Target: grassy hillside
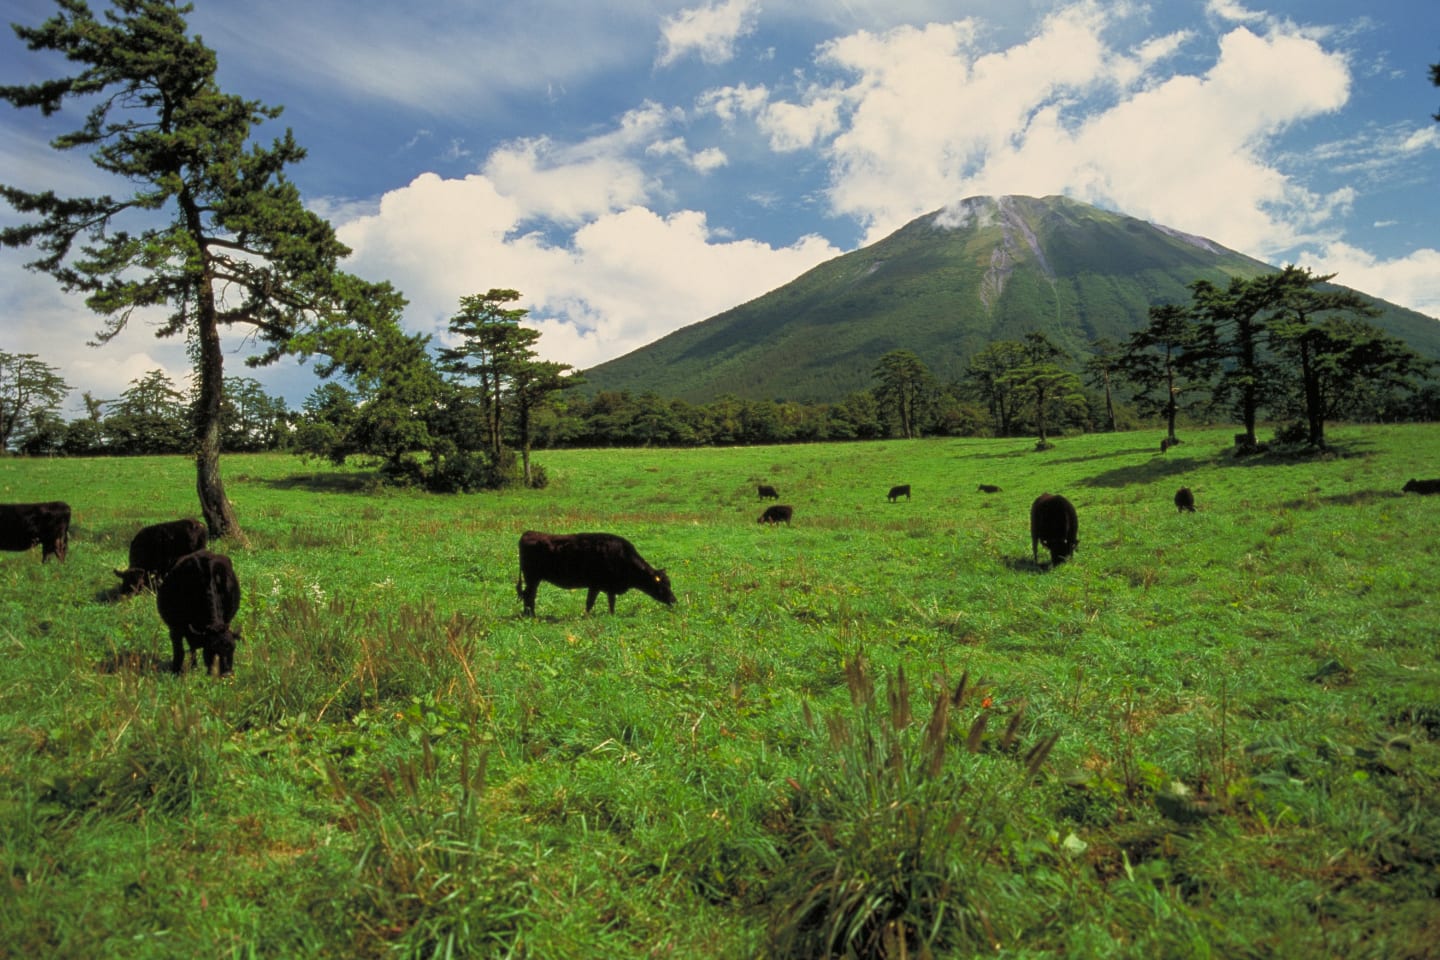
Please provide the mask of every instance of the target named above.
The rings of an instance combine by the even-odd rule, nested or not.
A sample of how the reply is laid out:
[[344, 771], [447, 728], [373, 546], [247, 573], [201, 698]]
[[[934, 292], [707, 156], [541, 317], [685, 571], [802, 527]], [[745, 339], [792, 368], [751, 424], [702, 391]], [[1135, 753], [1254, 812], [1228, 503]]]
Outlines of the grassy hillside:
[[[654, 391], [663, 396], [703, 403], [728, 392], [744, 398], [832, 401], [873, 385], [872, 370], [883, 353], [900, 347], [917, 353], [943, 382], [960, 378], [970, 357], [995, 339], [1018, 339], [1038, 328], [1078, 357], [1096, 336], [1120, 340], [1146, 323], [1151, 304], [1190, 301], [1189, 283], [1201, 278], [1224, 286], [1232, 276], [1252, 277], [1273, 267], [1207, 241], [1060, 197], [973, 198], [957, 213], [937, 213], [918, 219], [882, 241], [822, 264], [781, 288], [717, 316], [683, 328], [639, 350], [586, 371], [588, 390]], [[1429, 357], [1440, 358], [1440, 322], [1377, 300], [1386, 313], [1377, 322]]]
[[[76, 517], [69, 562], [41, 565], [38, 553], [0, 555], [0, 857], [10, 884], [0, 902], [0, 939], [15, 956], [352, 956], [702, 957], [817, 956], [830, 933], [875, 946], [934, 935], [936, 955], [1088, 956], [1415, 957], [1431, 955], [1440, 929], [1440, 737], [1436, 499], [1399, 494], [1405, 479], [1440, 474], [1440, 427], [1335, 428], [1336, 456], [1298, 462], [1228, 458], [1229, 430], [1197, 431], [1163, 457], [1149, 433], [1065, 439], [1042, 455], [1026, 440], [936, 440], [766, 448], [546, 452], [550, 489], [466, 497], [367, 492], [365, 472], [312, 467], [281, 456], [229, 456], [225, 475], [251, 546], [229, 551], [244, 587], [234, 679], [161, 673], [170, 649], [151, 599], [102, 601], [139, 525], [194, 513], [193, 465], [183, 458], [0, 461], [0, 501], [68, 499]], [[672, 578], [680, 603], [670, 609], [632, 592], [613, 615], [582, 616], [584, 594], [541, 586], [534, 621], [519, 616], [515, 539], [525, 529], [621, 532]], [[1031, 563], [1027, 506], [1040, 491], [1064, 492], [1080, 511], [1080, 551], [1054, 571]], [[791, 528], [757, 525], [756, 482], [773, 483], [796, 512]], [[1181, 483], [1194, 489], [1200, 511], [1179, 516], [1170, 499]], [[891, 483], [911, 483], [914, 500], [887, 503]]]

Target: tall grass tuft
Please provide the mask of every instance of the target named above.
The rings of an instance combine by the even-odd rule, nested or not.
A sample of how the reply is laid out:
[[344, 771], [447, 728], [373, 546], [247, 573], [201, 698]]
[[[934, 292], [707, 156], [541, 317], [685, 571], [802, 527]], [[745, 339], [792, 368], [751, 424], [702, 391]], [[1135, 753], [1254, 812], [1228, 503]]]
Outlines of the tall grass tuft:
[[[826, 716], [822, 730], [808, 709], [804, 713], [818, 753], [804, 783], [795, 780], [786, 862], [768, 884], [770, 947], [776, 957], [930, 957], [943, 950], [999, 948], [1004, 892], [987, 877], [1003, 867], [1008, 845], [1026, 830], [1017, 813], [1020, 796], [1046, 759], [1056, 739], [1048, 736], [1025, 755], [1022, 764], [980, 753], [985, 725], [982, 713], [964, 734], [956, 728], [954, 714], [966, 702], [964, 677], [953, 692], [937, 690], [927, 721], [917, 723], [911, 711], [911, 690], [903, 668], [897, 669], [881, 698], [863, 654], [845, 663], [852, 711]], [[1003, 738], [1007, 747], [1014, 746], [1018, 731], [1011, 727]]]
[[183, 691], [170, 703], [144, 703], [132, 699], [124, 719], [112, 733], [101, 734], [94, 742], [99, 755], [87, 757], [77, 770], [41, 778], [41, 799], [53, 809], [90, 810], [128, 817], [134, 815], [187, 815], [201, 809], [220, 781], [222, 732], [204, 707]]
[[481, 801], [485, 787], [487, 755], [473, 756], [468, 744], [462, 749], [457, 768], [444, 772], [426, 736], [417, 760], [403, 760], [382, 774], [383, 795], [372, 800], [348, 784], [333, 765], [328, 771], [337, 800], [349, 809], [361, 849], [356, 865], [357, 884], [349, 908], [358, 921], [354, 953], [368, 956], [397, 951], [399, 955], [437, 957], [476, 953], [511, 942], [524, 924], [532, 895], [526, 870], [512, 862], [487, 825]]

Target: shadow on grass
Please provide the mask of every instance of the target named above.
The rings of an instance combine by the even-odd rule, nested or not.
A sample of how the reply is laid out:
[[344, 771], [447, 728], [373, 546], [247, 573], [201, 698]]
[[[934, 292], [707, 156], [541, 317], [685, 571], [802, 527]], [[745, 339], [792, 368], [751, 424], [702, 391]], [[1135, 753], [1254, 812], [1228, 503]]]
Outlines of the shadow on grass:
[[1301, 444], [1283, 444], [1272, 442], [1263, 445], [1258, 453], [1237, 457], [1227, 450], [1221, 457], [1221, 462], [1229, 466], [1242, 467], [1283, 467], [1363, 456], [1375, 448], [1374, 442], [1363, 439], [1349, 439], [1341, 443], [1330, 443], [1325, 449], [1318, 449]]
[[1315, 509], [1324, 506], [1350, 506], [1363, 505], [1382, 500], [1403, 498], [1404, 494], [1399, 491], [1360, 490], [1346, 493], [1308, 498], [1298, 498], [1283, 502], [1280, 507], [1290, 510]]
[[[1156, 453], [1150, 460], [1100, 473], [1080, 482], [1081, 486], [1113, 488], [1159, 480], [1203, 466], [1218, 466], [1238, 468], [1286, 467], [1364, 455], [1375, 446], [1370, 440], [1360, 439], [1332, 445], [1324, 450], [1302, 447], [1271, 445], [1257, 453], [1235, 457], [1230, 449], [1209, 457], [1181, 457]], [[1068, 462], [1105, 458], [1096, 456], [1076, 459]]]
[[126, 594], [121, 583], [117, 583], [111, 586], [99, 589], [95, 593], [93, 597], [94, 602], [102, 604], [115, 604], [132, 597], [138, 597], [143, 594], [149, 594], [153, 603], [154, 593], [149, 589]]
[[96, 671], [101, 674], [109, 675], [122, 674], [147, 674], [156, 673], [173, 674], [170, 657], [161, 657], [149, 651], [116, 651], [111, 653], [96, 665]]
[[1055, 446], [1045, 451], [1037, 451], [1032, 447], [997, 453], [965, 453], [956, 455], [959, 459], [970, 460], [1003, 459], [1019, 459], [1040, 456], [1045, 456], [1045, 462], [1054, 464], [1077, 463], [1148, 454], [1158, 457], [1162, 455], [1155, 446], [1135, 447], [1122, 450], [1111, 450], [1083, 456], [1065, 457], [1052, 456], [1061, 450], [1065, 439], [1054, 440]]
[[1157, 449], [1148, 447], [1138, 447], [1081, 456], [1051, 459], [1049, 462], [1057, 464], [1078, 463], [1122, 457], [1151, 454], [1157, 458], [1164, 456]]
[[296, 474], [286, 477], [260, 481], [277, 490], [302, 490], [321, 493], [363, 493], [374, 488], [377, 478], [377, 471], [364, 471], [366, 472]]
[[1015, 572], [1036, 573], [1049, 572], [1055, 568], [1048, 560], [1036, 561], [1028, 558], [1011, 556], [1002, 558], [1000, 562], [1008, 569]]
[[1080, 486], [1117, 488], [1139, 483], [1148, 483], [1194, 470], [1208, 462], [1193, 458], [1168, 457], [1163, 459], [1157, 454], [1155, 458], [1148, 462], [1119, 468], [1101, 473], [1078, 482]]

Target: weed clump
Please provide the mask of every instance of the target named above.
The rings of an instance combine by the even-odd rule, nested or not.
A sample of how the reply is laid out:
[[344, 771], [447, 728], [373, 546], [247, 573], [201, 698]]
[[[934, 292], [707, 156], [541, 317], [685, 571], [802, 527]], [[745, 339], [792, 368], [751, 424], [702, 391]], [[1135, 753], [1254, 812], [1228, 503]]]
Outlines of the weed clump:
[[[987, 714], [981, 713], [962, 737], [952, 717], [966, 699], [965, 677], [952, 693], [938, 691], [927, 722], [912, 717], [909, 685], [902, 667], [881, 699], [877, 694], [863, 654], [846, 661], [846, 677], [853, 714], [836, 713], [824, 719], [821, 753], [805, 783], [791, 781], [794, 792], [785, 866], [772, 877], [767, 888], [770, 946], [775, 956], [836, 957], [924, 957], [948, 950], [997, 950], [1010, 931], [1004, 918], [1008, 896], [997, 874], [1027, 832], [1018, 800], [1046, 759], [1057, 737], [1048, 735], [1014, 763], [977, 755], [991, 746], [996, 754], [1017, 752], [1019, 723], [1013, 721], [1000, 737], [986, 737]], [[813, 734], [822, 732], [808, 708], [804, 715]]]

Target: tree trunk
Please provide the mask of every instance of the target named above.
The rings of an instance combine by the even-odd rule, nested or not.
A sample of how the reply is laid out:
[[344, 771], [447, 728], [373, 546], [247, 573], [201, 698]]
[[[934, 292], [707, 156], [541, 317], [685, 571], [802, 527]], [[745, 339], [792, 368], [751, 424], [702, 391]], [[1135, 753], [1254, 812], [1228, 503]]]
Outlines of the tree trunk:
[[1258, 407], [1258, 390], [1256, 380], [1256, 367], [1254, 335], [1253, 329], [1248, 323], [1237, 328], [1237, 338], [1240, 342], [1241, 392], [1242, 421], [1245, 429], [1245, 445], [1248, 450], [1254, 450], [1258, 445], [1256, 434], [1256, 422]]
[[1175, 424], [1178, 412], [1177, 389], [1174, 382], [1175, 374], [1174, 369], [1170, 362], [1167, 349], [1166, 376], [1167, 399], [1166, 403], [1167, 433], [1167, 441], [1171, 444], [1178, 442], [1175, 431]]
[[528, 490], [532, 485], [532, 481], [530, 465], [530, 432], [529, 428], [530, 412], [529, 403], [522, 399], [517, 401], [518, 427], [521, 451], [523, 483]]
[[1321, 449], [1325, 448], [1324, 425], [1324, 413], [1318, 376], [1312, 368], [1313, 364], [1308, 344], [1302, 339], [1300, 346], [1300, 355], [1302, 379], [1304, 387], [1308, 432], [1308, 441], [1310, 445]]
[[199, 341], [199, 374], [194, 414], [196, 449], [197, 489], [202, 513], [211, 539], [228, 538], [242, 545], [246, 542], [233, 508], [226, 495], [220, 473], [220, 434], [223, 391], [223, 361], [213, 304], [202, 296], [199, 305], [200, 316], [197, 323], [197, 337]]
[[1110, 372], [1107, 367], [1103, 372], [1103, 379], [1106, 408], [1109, 432], [1116, 432], [1116, 422], [1112, 394]]
[[1042, 448], [1046, 446], [1047, 442], [1045, 419], [1045, 404], [1046, 398], [1044, 389], [1038, 389], [1036, 396], [1036, 419], [1038, 434], [1038, 445]]

